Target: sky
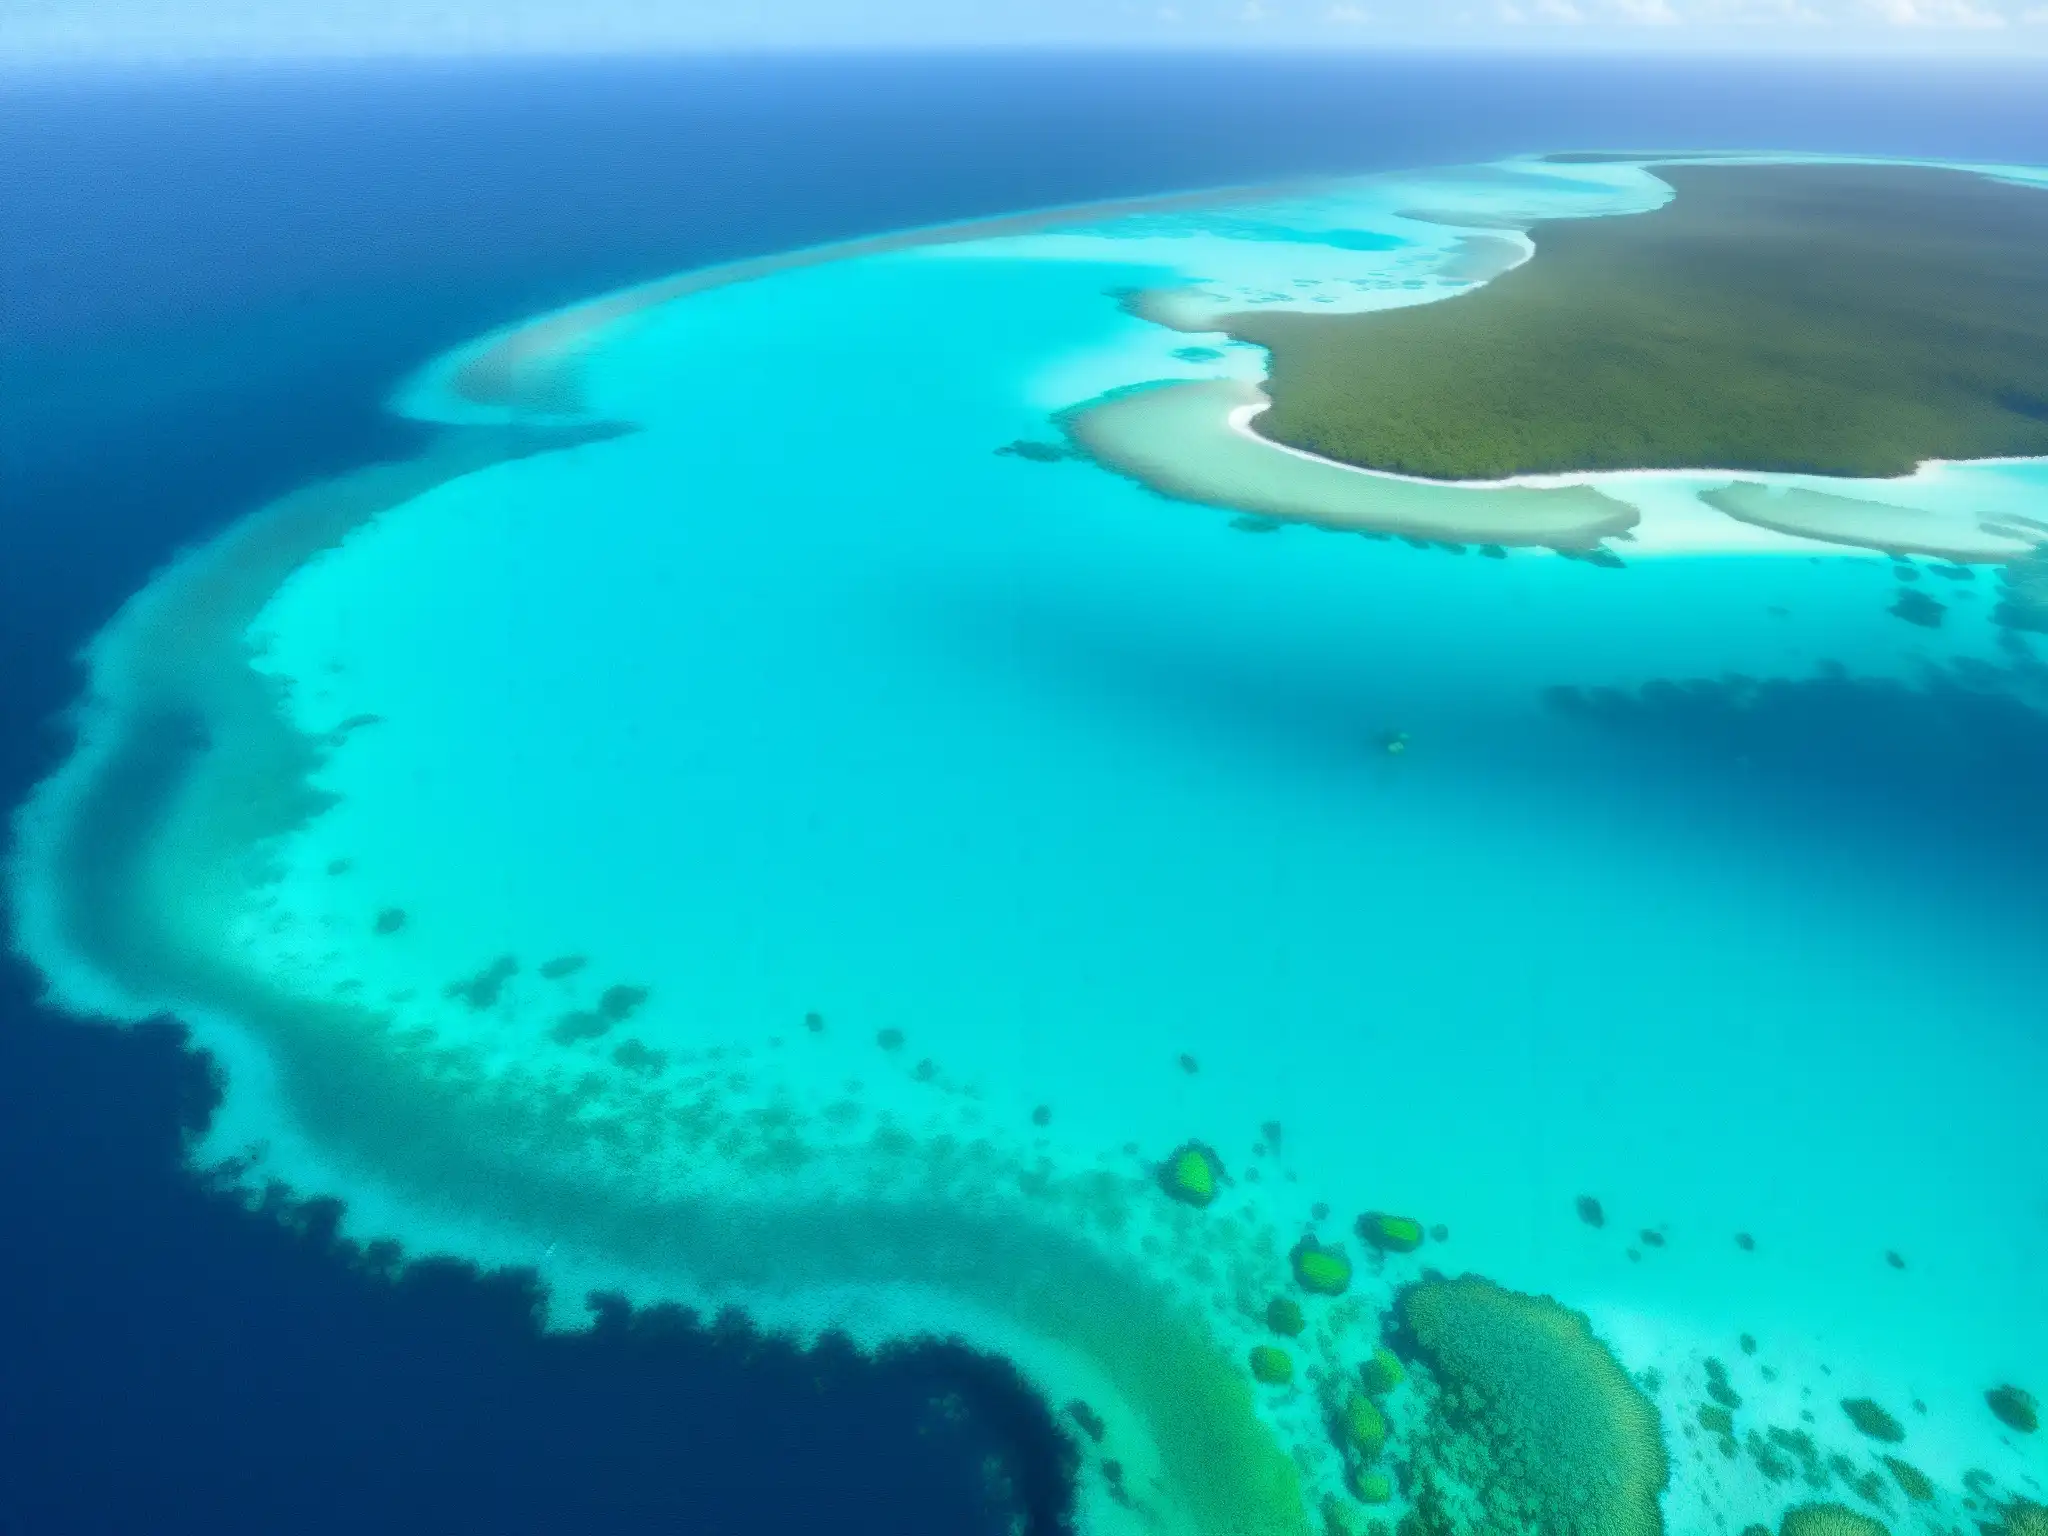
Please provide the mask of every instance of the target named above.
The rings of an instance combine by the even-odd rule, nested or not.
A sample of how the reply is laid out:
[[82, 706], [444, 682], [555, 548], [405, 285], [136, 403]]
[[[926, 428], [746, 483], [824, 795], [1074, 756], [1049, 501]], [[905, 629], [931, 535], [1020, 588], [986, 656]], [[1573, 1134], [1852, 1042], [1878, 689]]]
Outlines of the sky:
[[1953, 51], [2048, 54], [2048, 0], [0, 0], [0, 62], [63, 59], [673, 51], [748, 48], [1052, 45], [1119, 47], [1418, 47], [1814, 51]]

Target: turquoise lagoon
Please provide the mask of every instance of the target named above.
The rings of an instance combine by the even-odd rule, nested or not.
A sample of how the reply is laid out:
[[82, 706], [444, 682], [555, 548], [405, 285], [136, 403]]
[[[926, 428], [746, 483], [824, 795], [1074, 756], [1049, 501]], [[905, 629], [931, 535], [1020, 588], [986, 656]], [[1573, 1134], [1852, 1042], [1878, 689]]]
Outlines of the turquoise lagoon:
[[[1938, 684], [1999, 702], [2031, 687], [2028, 643], [1993, 622], [1997, 565], [1915, 567], [1943, 622], [1902, 622], [1892, 560], [1732, 521], [1698, 499], [1727, 474], [1583, 477], [1640, 515], [1617, 569], [1531, 547], [1487, 555], [1264, 519], [1164, 495], [1072, 448], [1077, 411], [1141, 397], [1253, 401], [1261, 354], [1200, 333], [1206, 317], [1258, 305], [1365, 307], [1448, 298], [1528, 253], [1536, 216], [1627, 216], [1669, 195], [1643, 166], [1529, 161], [944, 230], [656, 286], [492, 337], [424, 369], [393, 404], [446, 430], [422, 459], [306, 489], [170, 566], [93, 642], [78, 752], [20, 816], [17, 939], [67, 1009], [125, 1020], [172, 1011], [222, 1063], [228, 1093], [194, 1163], [346, 1201], [351, 1234], [541, 1272], [568, 1327], [592, 1287], [745, 1312], [765, 1329], [881, 1342], [945, 1333], [1009, 1355], [1055, 1402], [1091, 1405], [1080, 1508], [1088, 1530], [1290, 1531], [1344, 1486], [1314, 1387], [1369, 1354], [1392, 1293], [1430, 1268], [1558, 1297], [1655, 1393], [1671, 1463], [1666, 1528], [1731, 1531], [1815, 1495], [1698, 1431], [1712, 1357], [1742, 1397], [1735, 1432], [1791, 1429], [1868, 1471], [1877, 1453], [1837, 1405], [1867, 1395], [1899, 1417], [1936, 1502], [1827, 1493], [1894, 1521], [1964, 1519], [1965, 1472], [2040, 1496], [2044, 1451], [1987, 1412], [1987, 1387], [2048, 1383], [2048, 1065], [2039, 884], [2000, 858], [1999, 819], [1967, 776], [1914, 780], [1928, 815], [1868, 812], [1886, 758], [1790, 775], [1747, 736], [1657, 735], [1671, 699], [1909, 699]], [[2018, 554], [2048, 506], [2048, 468], [2015, 463], [1928, 467], [1908, 481], [1823, 487]], [[1229, 1178], [1203, 1210], [1167, 1198], [1159, 1163], [1190, 1140], [1213, 1148]], [[1301, 1294], [1286, 1253], [1311, 1231], [1359, 1264], [1341, 1302]], [[1362, 1210], [1408, 1212], [1445, 1235], [1376, 1261], [1350, 1228]], [[477, 366], [524, 337], [549, 389], [476, 388]], [[1244, 1361], [1263, 1342], [1296, 1356], [1296, 1387], [1257, 1386]], [[1276, 1340], [1263, 1318], [1273, 1295], [1301, 1300], [1309, 1332]], [[1421, 1408], [1395, 1395], [1391, 1463]]]

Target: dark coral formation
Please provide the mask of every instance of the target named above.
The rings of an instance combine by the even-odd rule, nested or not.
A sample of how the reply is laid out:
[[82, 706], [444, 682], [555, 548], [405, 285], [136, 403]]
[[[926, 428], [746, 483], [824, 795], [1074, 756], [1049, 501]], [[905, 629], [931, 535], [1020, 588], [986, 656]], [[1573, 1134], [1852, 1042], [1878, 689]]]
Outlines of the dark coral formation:
[[1939, 628], [1945, 617], [1947, 607], [1921, 590], [1902, 587], [1888, 611], [1894, 616], [1913, 624], [1929, 628]]
[[408, 921], [407, 913], [401, 908], [392, 907], [381, 910], [374, 919], [373, 932], [380, 936], [388, 936], [401, 930]]
[[1587, 1195], [1583, 1195], [1577, 1198], [1576, 1207], [1577, 1213], [1581, 1221], [1590, 1226], [1597, 1228], [1605, 1226], [1605, 1214], [1601, 1203], [1597, 1198]]
[[1994, 1415], [2010, 1428], [2022, 1434], [2033, 1434], [2039, 1427], [2038, 1405], [2032, 1394], [2017, 1386], [2006, 1384], [1992, 1389], [1985, 1394], [1987, 1404]]
[[579, 955], [569, 955], [551, 959], [541, 964], [537, 972], [544, 980], [561, 980], [583, 969], [587, 963], [586, 957]]
[[1395, 1304], [1403, 1351], [1427, 1366], [1434, 1383], [1426, 1431], [1418, 1437], [1414, 1536], [1461, 1536], [1469, 1531], [1521, 1536], [1661, 1536], [1660, 1496], [1669, 1473], [1657, 1410], [1593, 1332], [1587, 1318], [1549, 1298], [1514, 1293], [1478, 1276], [1426, 1279], [1403, 1290]]
[[621, 984], [608, 987], [600, 997], [597, 1007], [598, 1012], [610, 1021], [616, 1023], [625, 1021], [643, 1005], [649, 994], [648, 988]]
[[1265, 1314], [1266, 1323], [1270, 1330], [1283, 1336], [1292, 1337], [1300, 1335], [1305, 1327], [1305, 1318], [1300, 1305], [1291, 1298], [1276, 1296], [1269, 1301]]
[[1066, 1412], [1089, 1438], [1093, 1442], [1099, 1443], [1105, 1438], [1106, 1426], [1101, 1416], [1082, 1399], [1074, 1399], [1066, 1405]]
[[1725, 1365], [1716, 1358], [1709, 1357], [1704, 1363], [1704, 1370], [1707, 1380], [1707, 1394], [1714, 1402], [1731, 1411], [1741, 1407], [1742, 1400], [1729, 1383]]
[[1016, 457], [1032, 462], [1045, 463], [1057, 462], [1073, 456], [1071, 450], [1061, 444], [1028, 439], [1019, 439], [995, 449], [998, 455]]
[[1899, 1443], [1905, 1438], [1904, 1428], [1896, 1418], [1874, 1400], [1867, 1398], [1842, 1400], [1841, 1406], [1844, 1412], [1859, 1431], [1872, 1438], [1887, 1443]]
[[1889, 1455], [1882, 1458], [1884, 1464], [1901, 1490], [1909, 1500], [1920, 1503], [1931, 1502], [1935, 1497], [1935, 1488], [1930, 1479], [1915, 1466], [1899, 1458]]
[[2011, 630], [2048, 634], [2048, 543], [2037, 547], [2031, 554], [2007, 562], [2000, 572], [2000, 595], [1992, 615], [1995, 622]]
[[446, 989], [448, 997], [463, 1000], [472, 1010], [483, 1011], [496, 1005], [505, 985], [519, 969], [517, 961], [510, 955], [500, 957], [475, 976], [449, 985]]

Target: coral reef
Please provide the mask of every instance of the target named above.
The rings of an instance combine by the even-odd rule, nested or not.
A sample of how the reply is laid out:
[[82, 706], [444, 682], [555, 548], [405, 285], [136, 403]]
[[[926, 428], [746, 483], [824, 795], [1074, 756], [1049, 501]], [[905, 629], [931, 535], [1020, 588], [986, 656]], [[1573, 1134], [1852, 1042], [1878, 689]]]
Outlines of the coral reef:
[[1780, 1536], [1890, 1536], [1888, 1528], [1876, 1520], [1834, 1503], [1821, 1503], [1800, 1506], [1787, 1511], [1781, 1523]]
[[1576, 1210], [1581, 1221], [1590, 1226], [1597, 1228], [1605, 1226], [1605, 1215], [1601, 1202], [1595, 1197], [1583, 1195], [1576, 1200]]
[[[1456, 1279], [1430, 1278], [1405, 1288], [1396, 1300], [1400, 1352], [1429, 1368], [1428, 1420], [1416, 1436], [1416, 1524], [1411, 1536], [1444, 1536], [1469, 1530], [1515, 1532], [1522, 1536], [1661, 1536], [1660, 1496], [1669, 1475], [1658, 1411], [1593, 1332], [1587, 1318], [1551, 1299], [1511, 1291], [1470, 1274]], [[1453, 1485], [1470, 1491], [1470, 1501], [1454, 1500], [1440, 1491]], [[1482, 1522], [1472, 1521], [1467, 1501], [1484, 1510]]]
[[1993, 611], [1994, 622], [2011, 630], [2048, 633], [2048, 545], [2039, 545], [2032, 554], [2008, 561], [1999, 573], [2000, 597]]
[[1898, 1420], [1880, 1405], [1868, 1398], [1844, 1399], [1840, 1407], [1859, 1431], [1872, 1438], [1887, 1443], [1898, 1443], [1904, 1439], [1904, 1429]]
[[1275, 1296], [1268, 1304], [1265, 1314], [1266, 1323], [1270, 1330], [1281, 1335], [1291, 1337], [1301, 1334], [1305, 1326], [1305, 1319], [1301, 1307], [1292, 1298]]
[[448, 997], [463, 1000], [472, 1010], [483, 1011], [495, 1006], [505, 985], [520, 967], [512, 956], [505, 955], [498, 958], [476, 976], [449, 985], [445, 990]]
[[1221, 1161], [1211, 1148], [1199, 1142], [1187, 1142], [1175, 1150], [1161, 1166], [1159, 1176], [1160, 1185], [1168, 1195], [1179, 1201], [1199, 1207], [1207, 1206], [1214, 1199], [1225, 1176]]
[[2022, 1434], [2031, 1434], [2037, 1430], [2039, 1423], [2038, 1405], [2032, 1394], [2016, 1386], [2008, 1384], [1988, 1390], [1984, 1396], [1991, 1412], [2010, 1428]]
[[1385, 1252], [1409, 1253], [1421, 1246], [1424, 1238], [1424, 1227], [1414, 1218], [1370, 1210], [1357, 1219], [1356, 1230], [1361, 1239], [1374, 1248]]
[[1388, 1434], [1388, 1426], [1384, 1414], [1370, 1398], [1361, 1393], [1353, 1393], [1346, 1398], [1339, 1419], [1340, 1440], [1343, 1446], [1368, 1461], [1376, 1459], [1383, 1448]]
[[1372, 1468], [1360, 1467], [1353, 1472], [1350, 1481], [1351, 1490], [1360, 1502], [1374, 1505], [1388, 1503], [1393, 1495], [1393, 1483], [1384, 1471]]
[[1935, 1489], [1930, 1479], [1915, 1466], [1897, 1457], [1885, 1456], [1883, 1462], [1906, 1497], [1913, 1502], [1931, 1502], [1935, 1496]]
[[2048, 1536], [2048, 1507], [2026, 1499], [2019, 1499], [2002, 1509], [2004, 1536]]
[[1384, 1396], [1398, 1386], [1405, 1377], [1405, 1370], [1397, 1356], [1384, 1346], [1377, 1346], [1373, 1355], [1360, 1365], [1359, 1372], [1362, 1388], [1369, 1396]]
[[1303, 1236], [1289, 1253], [1290, 1261], [1296, 1282], [1304, 1289], [1314, 1294], [1334, 1296], [1344, 1293], [1350, 1283], [1354, 1269], [1348, 1257], [1339, 1246], [1319, 1244], [1313, 1236]]
[[1293, 1361], [1286, 1351], [1270, 1345], [1259, 1345], [1252, 1348], [1248, 1356], [1251, 1373], [1256, 1380], [1265, 1385], [1286, 1385], [1293, 1379]]

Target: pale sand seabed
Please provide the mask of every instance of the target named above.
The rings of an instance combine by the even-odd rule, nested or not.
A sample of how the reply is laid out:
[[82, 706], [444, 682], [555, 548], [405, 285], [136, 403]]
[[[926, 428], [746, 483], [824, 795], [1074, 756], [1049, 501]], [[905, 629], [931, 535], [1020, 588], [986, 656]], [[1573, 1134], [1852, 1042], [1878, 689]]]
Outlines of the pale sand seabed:
[[[1172, 289], [1411, 302], [1418, 252], [1263, 239], [1244, 211], [1179, 208], [1126, 228], [875, 251], [686, 292], [617, 332], [569, 326], [583, 371], [573, 395], [437, 396], [431, 369], [406, 406], [434, 419], [630, 420], [640, 431], [511, 462], [477, 438], [456, 477], [350, 486], [244, 524], [158, 578], [95, 644], [80, 751], [23, 815], [19, 939], [66, 1007], [122, 1018], [177, 1011], [227, 1066], [228, 1099], [197, 1159], [346, 1199], [350, 1233], [542, 1270], [567, 1324], [590, 1286], [746, 1309], [766, 1326], [881, 1339], [948, 1329], [1015, 1358], [1056, 1404], [1081, 1396], [1110, 1422], [1082, 1489], [1089, 1529], [1289, 1530], [1336, 1473], [1311, 1395], [1254, 1391], [1241, 1363], [1315, 1201], [1334, 1241], [1363, 1208], [1411, 1211], [1452, 1234], [1323, 1304], [1298, 1363], [1356, 1361], [1392, 1286], [1429, 1261], [1582, 1306], [1627, 1366], [1662, 1371], [1673, 1531], [1769, 1519], [1799, 1495], [1685, 1437], [1708, 1353], [1727, 1361], [1751, 1423], [1796, 1426], [1869, 1464], [1833, 1401], [1869, 1392], [1910, 1422], [1903, 1453], [1954, 1493], [1966, 1467], [2038, 1489], [2040, 1449], [1997, 1432], [1980, 1393], [2048, 1362], [2048, 1193], [2032, 918], [1928, 891], [1919, 867], [1782, 827], [1754, 847], [1647, 783], [1586, 789], [1609, 764], [1538, 711], [1540, 687], [1804, 672], [1832, 657], [1876, 677], [1999, 652], [1980, 597], [1933, 635], [1889, 618], [1874, 562], [1664, 560], [1609, 573], [1545, 558], [1488, 563], [1294, 530], [1256, 540], [1083, 464], [1035, 464], [989, 451], [1110, 388], [1166, 377], [1244, 378], [1243, 352], [1193, 360], [1109, 292]], [[1187, 1138], [1215, 1145], [1237, 1181], [1204, 1213], [1166, 1201], [1150, 1170]], [[1316, 229], [1472, 182], [1528, 206], [1519, 170], [1334, 192]], [[590, 1017], [616, 986], [649, 989], [599, 1036]], [[1669, 1247], [1626, 1262], [1629, 1233], [1669, 1222]], [[1604, 1233], [1572, 1217], [1580, 1192], [1606, 1201]], [[1113, 1497], [1101, 1457], [1116, 1457], [1139, 1514]], [[1392, 727], [1415, 739], [1399, 762], [1372, 747]], [[1397, 1451], [1415, 1405], [1394, 1400]]]

